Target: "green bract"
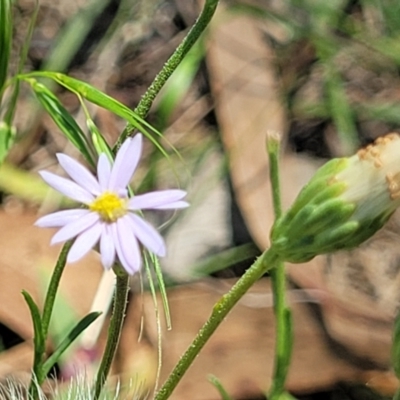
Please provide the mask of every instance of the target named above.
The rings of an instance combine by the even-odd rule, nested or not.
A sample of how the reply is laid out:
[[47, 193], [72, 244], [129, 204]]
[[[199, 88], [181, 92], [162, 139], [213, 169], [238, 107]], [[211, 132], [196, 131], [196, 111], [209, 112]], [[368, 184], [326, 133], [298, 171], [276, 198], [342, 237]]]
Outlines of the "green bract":
[[370, 237], [383, 226], [395, 210], [400, 204], [400, 136], [393, 133], [377, 139], [374, 143], [358, 151], [353, 157], [333, 159], [319, 169], [311, 180], [302, 190], [290, 209], [280, 218], [275, 223], [272, 229], [271, 238], [272, 245], [284, 260], [292, 262], [302, 262], [307, 261], [319, 254], [332, 252], [342, 249], [347, 249], [357, 246]]

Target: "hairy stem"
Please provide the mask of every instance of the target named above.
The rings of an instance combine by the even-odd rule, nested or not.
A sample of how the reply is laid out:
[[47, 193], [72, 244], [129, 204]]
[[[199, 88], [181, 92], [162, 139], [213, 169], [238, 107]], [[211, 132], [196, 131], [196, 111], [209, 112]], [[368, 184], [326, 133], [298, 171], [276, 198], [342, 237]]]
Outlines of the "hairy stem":
[[93, 391], [93, 399], [95, 400], [99, 399], [102, 390], [108, 376], [115, 353], [117, 349], [121, 333], [126, 310], [127, 304], [127, 297], [129, 289], [129, 277], [125, 272], [119, 271], [116, 278], [116, 285], [112, 317], [111, 317], [106, 346], [96, 378]]
[[[154, 100], [166, 82], [179, 65], [209, 24], [214, 14], [219, 1], [220, 0], [206, 0], [201, 13], [191, 29], [171, 56], [166, 62], [161, 70], [157, 75], [150, 86], [145, 93], [134, 111], [142, 118], [145, 118], [149, 111], [152, 105]], [[132, 135], [135, 129], [131, 124], [128, 124], [120, 136], [115, 146], [116, 150], [119, 148], [127, 137]]]
[[243, 296], [251, 286], [269, 270], [275, 266], [279, 259], [276, 253], [271, 248], [263, 253], [236, 283], [227, 294], [226, 294], [215, 304], [210, 317], [199, 331], [195, 338], [191, 344], [178, 362], [166, 381], [155, 396], [155, 400], [166, 400], [173, 391], [183, 376], [214, 332], [227, 315], [235, 305]]
[[[275, 320], [276, 320], [276, 334], [275, 347], [274, 370], [272, 380], [272, 386], [268, 398], [272, 400], [278, 400], [284, 391], [284, 387], [290, 362], [292, 347], [292, 321], [291, 312], [286, 303], [286, 280], [285, 269], [283, 261], [278, 261], [276, 266], [270, 273], [273, 291]], [[269, 158], [270, 181], [271, 181], [273, 204], [275, 219], [278, 219], [282, 213], [279, 168], [280, 137], [273, 133], [268, 133], [267, 150]]]

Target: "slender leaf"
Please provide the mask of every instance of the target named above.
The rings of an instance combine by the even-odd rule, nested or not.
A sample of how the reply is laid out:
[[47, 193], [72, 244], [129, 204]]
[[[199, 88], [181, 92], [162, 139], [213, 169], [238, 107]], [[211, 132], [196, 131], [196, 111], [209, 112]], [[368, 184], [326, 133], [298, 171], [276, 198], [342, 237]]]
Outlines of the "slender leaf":
[[354, 112], [350, 104], [345, 90], [344, 83], [333, 65], [331, 60], [327, 60], [325, 64], [325, 88], [327, 95], [331, 114], [342, 143], [344, 154], [353, 154], [355, 150], [359, 146], [359, 142], [358, 138]]
[[4, 159], [7, 155], [9, 150], [14, 142], [14, 141], [16, 134], [16, 129], [5, 122], [0, 122], [0, 165], [4, 160]]
[[42, 377], [44, 376], [42, 373], [42, 362], [45, 350], [45, 339], [43, 332], [41, 316], [40, 311], [34, 300], [28, 292], [22, 290], [22, 295], [23, 295], [28, 306], [30, 311], [33, 324], [34, 334], [34, 361], [33, 370], [39, 382], [39, 384], [42, 383]]
[[222, 400], [233, 400], [233, 398], [231, 397], [223, 386], [221, 382], [216, 376], [212, 375], [211, 374], [208, 378], [208, 381], [216, 388], [220, 395]]
[[[160, 316], [156, 292], [156, 288], [154, 284], [153, 275], [150, 266], [154, 259], [158, 258], [150, 252], [145, 251], [143, 252], [144, 258], [144, 265], [145, 269], [148, 279], [150, 290], [152, 297], [155, 314], [157, 330], [157, 335], [158, 341], [157, 345], [158, 353], [158, 365], [155, 382], [157, 387], [161, 375], [162, 359], [163, 361], [162, 352], [162, 341], [161, 343], [162, 333]], [[163, 301], [167, 308], [166, 308], [164, 312], [166, 317], [167, 323], [167, 328], [170, 329], [171, 327], [170, 314], [167, 299], [163, 297]]]
[[158, 257], [152, 253], [149, 253], [152, 264], [156, 275], [157, 281], [159, 288], [166, 320], [167, 328], [171, 330], [171, 318], [167, 295], [166, 286], [164, 280], [160, 263]]
[[254, 258], [260, 255], [259, 249], [252, 243], [249, 243], [231, 248], [210, 256], [202, 260], [194, 265], [189, 267], [189, 269], [192, 275], [193, 279], [198, 279], [229, 267], [237, 263]]
[[22, 77], [26, 79], [30, 77], [38, 77], [38, 76], [52, 79], [67, 89], [76, 94], [81, 96], [90, 102], [110, 111], [124, 119], [136, 129], [142, 132], [159, 150], [164, 156], [168, 158], [168, 155], [162, 147], [150, 132], [150, 131], [161, 138], [162, 134], [143, 119], [139, 117], [136, 113], [120, 102], [96, 88], [87, 83], [60, 73], [46, 71], [44, 72], [38, 71], [22, 76]]
[[84, 133], [72, 117], [53, 93], [42, 84], [33, 79], [28, 79], [28, 81], [31, 85], [37, 98], [56, 124], [69, 140], [74, 144], [84, 157], [88, 163], [94, 166], [93, 158], [89, 151], [90, 147], [89, 143]]
[[[36, 22], [39, 9], [39, 0], [34, 0], [35, 5], [33, 13], [29, 19], [29, 23], [27, 32], [22, 47], [20, 54], [17, 70], [17, 74], [20, 74], [24, 68], [30, 46], [31, 41]], [[12, 126], [13, 121], [16, 110], [17, 104], [20, 88], [20, 81], [17, 79], [12, 79], [13, 86], [10, 98], [7, 107], [8, 107], [4, 117], [4, 121], [10, 126]]]
[[110, 2], [110, 0], [92, 0], [88, 5], [87, 2], [81, 3], [86, 5], [79, 9], [77, 13], [68, 20], [57, 35], [53, 45], [44, 62], [42, 68], [43, 70], [62, 71], [66, 69], [79, 50], [96, 20]]
[[110, 160], [113, 160], [114, 158], [112, 150], [97, 127], [94, 123], [89, 117], [86, 122], [89, 130], [91, 132], [92, 142], [94, 146], [97, 153], [99, 154], [104, 153], [108, 156]]
[[51, 369], [59, 359], [60, 357], [68, 348], [82, 332], [98, 318], [101, 314], [101, 312], [91, 312], [79, 321], [77, 324], [69, 333], [60, 343], [51, 356], [47, 359], [43, 365], [43, 372], [45, 377]]
[[[7, 77], [12, 40], [12, 21], [11, 0], [0, 0], [0, 48], [1, 52], [0, 63], [0, 92], [3, 87]], [[1, 97], [0, 100], [1, 103]]]
[[398, 313], [396, 317], [393, 331], [392, 348], [391, 352], [392, 364], [395, 374], [398, 379], [400, 379], [400, 313]]
[[86, 117], [86, 124], [91, 134], [92, 142], [97, 154], [105, 153], [109, 157], [110, 161], [113, 161], [114, 157], [112, 150], [97, 127], [92, 119], [88, 110], [81, 96], [77, 95], [79, 100]]

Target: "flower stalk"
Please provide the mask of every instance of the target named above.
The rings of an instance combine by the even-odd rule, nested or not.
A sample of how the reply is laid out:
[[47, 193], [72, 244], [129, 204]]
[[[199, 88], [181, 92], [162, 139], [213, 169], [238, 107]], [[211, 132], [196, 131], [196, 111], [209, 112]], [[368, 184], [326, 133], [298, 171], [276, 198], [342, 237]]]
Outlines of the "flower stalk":
[[101, 392], [111, 368], [112, 363], [120, 338], [121, 334], [126, 310], [128, 293], [129, 291], [129, 275], [127, 275], [125, 271], [117, 267], [113, 270], [116, 271], [116, 282], [115, 293], [112, 317], [111, 318], [108, 333], [106, 346], [103, 355], [97, 374], [93, 390], [93, 399], [95, 400], [99, 399]]
[[[203, 8], [198, 18], [186, 36], [171, 56], [166, 62], [161, 70], [157, 75], [150, 86], [146, 91], [138, 105], [134, 111], [142, 118], [146, 117], [156, 97], [172, 74], [177, 68], [181, 62], [210, 23], [219, 2], [219, 0], [206, 0]], [[120, 136], [115, 146], [116, 150], [120, 147], [127, 137], [132, 136], [135, 129], [132, 125], [128, 124]]]
[[[271, 387], [268, 398], [271, 400], [279, 400], [283, 393], [290, 362], [292, 352], [293, 342], [292, 314], [290, 309], [287, 305], [286, 296], [286, 278], [284, 262], [281, 260], [276, 262], [276, 266], [270, 270], [270, 275], [273, 292], [275, 320], [275, 339], [275, 347], [274, 368]], [[269, 166], [273, 205], [275, 220], [281, 217], [282, 213], [279, 167], [280, 141], [280, 136], [270, 131], [267, 138], [267, 151], [269, 159]]]
[[210, 317], [199, 331], [195, 338], [182, 356], [169, 376], [157, 393], [154, 400], [167, 400], [183, 376], [214, 332], [232, 309], [254, 283], [270, 270], [275, 267], [280, 260], [278, 255], [272, 247], [264, 252], [246, 272], [236, 283], [214, 306]]

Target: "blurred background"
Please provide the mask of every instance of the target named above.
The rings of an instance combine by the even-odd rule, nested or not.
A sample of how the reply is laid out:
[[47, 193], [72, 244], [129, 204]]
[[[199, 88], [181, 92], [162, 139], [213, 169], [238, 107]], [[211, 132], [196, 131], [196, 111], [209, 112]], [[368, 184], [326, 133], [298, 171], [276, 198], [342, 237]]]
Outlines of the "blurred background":
[[[172, 317], [172, 330], [167, 330], [160, 300], [156, 310], [145, 277], [133, 277], [128, 315], [113, 372], [133, 398], [144, 398], [154, 388], [160, 356], [162, 381], [208, 317], [215, 302], [269, 244], [269, 232], [273, 219], [265, 145], [267, 136], [276, 131], [282, 138], [281, 173], [284, 207], [288, 206], [317, 168], [330, 158], [349, 155], [378, 137], [398, 129], [400, 122], [400, 3], [394, 0], [287, 0], [231, 1], [222, 1], [211, 25], [183, 62], [155, 101], [148, 121], [163, 133], [170, 163], [148, 141], [140, 168], [132, 184], [137, 192], [179, 185], [188, 190], [191, 207], [176, 216], [152, 213], [149, 217], [160, 228], [168, 243], [168, 256], [162, 260]], [[287, 387], [298, 399], [379, 399], [392, 397], [398, 383], [390, 369], [391, 332], [399, 301], [400, 278], [399, 221], [396, 213], [386, 228], [357, 250], [321, 257], [301, 265], [288, 265], [288, 296], [295, 319], [295, 349]], [[196, 20], [203, 3], [193, 0], [41, 0], [24, 70], [57, 70], [87, 82], [134, 109], [150, 83]], [[32, 227], [38, 214], [69, 206], [65, 200], [49, 192], [36, 173], [41, 169], [58, 170], [54, 154], [60, 151], [79, 156], [36, 102], [27, 88], [22, 86], [15, 120], [17, 140], [0, 169], [0, 226], [0, 379], [11, 378], [24, 381], [32, 365], [32, 324], [20, 291], [25, 288], [41, 300], [59, 249], [48, 247], [52, 232]], [[274, 329], [271, 291], [267, 276], [247, 294], [213, 337], [174, 393], [172, 399], [213, 400], [221, 397], [208, 379], [214, 374], [234, 399], [259, 400], [269, 386], [273, 359]], [[70, 324], [89, 310], [103, 274], [96, 252], [66, 270], [52, 329], [52, 341], [56, 343]], [[14, 0], [14, 30], [10, 74], [15, 72], [35, 6], [34, 0]], [[104, 341], [105, 326], [92, 355], [78, 347], [67, 355], [54, 374], [60, 376], [83, 365], [89, 372]], [[108, 142], [112, 145], [126, 124], [118, 117], [90, 104], [89, 112]], [[83, 127], [85, 119], [76, 96], [54, 85], [55, 94]]]

